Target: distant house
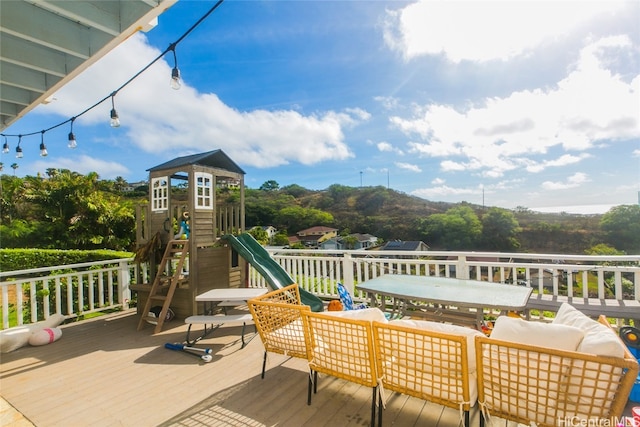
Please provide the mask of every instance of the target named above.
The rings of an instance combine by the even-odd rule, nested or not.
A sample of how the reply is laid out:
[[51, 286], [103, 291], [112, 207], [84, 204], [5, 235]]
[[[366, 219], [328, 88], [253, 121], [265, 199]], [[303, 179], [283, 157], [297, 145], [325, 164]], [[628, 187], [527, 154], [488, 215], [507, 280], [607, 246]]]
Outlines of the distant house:
[[249, 229], [250, 230], [257, 229], [261, 229], [265, 231], [267, 234], [270, 242], [273, 241], [274, 236], [277, 234], [277, 230], [275, 227], [271, 226], [254, 226]]
[[355, 237], [357, 240], [356, 245], [354, 249], [367, 249], [376, 245], [378, 241], [378, 237], [368, 234], [353, 233], [348, 237]]
[[320, 249], [327, 250], [342, 250], [344, 245], [342, 240], [343, 240], [341, 236], [337, 236], [332, 238], [331, 238], [324, 241], [318, 245], [319, 250]]
[[327, 240], [319, 244], [319, 249], [334, 250], [352, 249], [356, 250], [367, 249], [376, 245], [378, 238], [369, 234], [354, 233], [347, 236], [350, 240], [342, 236], [337, 236]]
[[[322, 226], [315, 226], [298, 232], [295, 241], [303, 244], [308, 247], [318, 247], [320, 243], [333, 238], [337, 237], [338, 229]], [[290, 244], [294, 243], [294, 239], [290, 238]]]
[[137, 181], [139, 182], [127, 183], [127, 186], [122, 189], [123, 192], [131, 192], [140, 187], [147, 187], [149, 182], [145, 181]]
[[260, 230], [260, 229], [266, 232], [268, 240], [267, 239], [267, 244], [273, 244], [274, 238], [277, 233], [277, 229], [275, 227], [271, 226], [255, 226], [248, 228], [248, 231], [256, 230]]
[[380, 248], [380, 250], [387, 251], [428, 251], [429, 249], [428, 245], [421, 241], [405, 241], [395, 240], [388, 242]]

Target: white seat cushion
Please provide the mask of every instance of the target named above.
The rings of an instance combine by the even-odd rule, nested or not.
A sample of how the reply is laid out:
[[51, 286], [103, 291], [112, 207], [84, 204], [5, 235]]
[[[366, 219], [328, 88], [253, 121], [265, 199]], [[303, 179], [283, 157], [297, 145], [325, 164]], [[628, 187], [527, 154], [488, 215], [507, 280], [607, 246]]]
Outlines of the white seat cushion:
[[285, 353], [294, 351], [304, 355], [306, 352], [306, 345], [302, 320], [298, 319], [282, 327], [267, 333], [265, 338], [270, 346], [278, 348], [284, 351]]
[[484, 336], [481, 332], [467, 327], [423, 320], [399, 319], [390, 321], [390, 324], [398, 325], [437, 332], [461, 335], [465, 336], [467, 339], [467, 353], [469, 372], [474, 374], [476, 370], [475, 339], [476, 336]]
[[[605, 411], [617, 391], [617, 383], [622, 374], [622, 369], [608, 366], [599, 368], [591, 362], [577, 361], [569, 372], [568, 400], [575, 403], [577, 412], [582, 404], [587, 407], [601, 407]], [[576, 351], [601, 356], [624, 357], [625, 349], [624, 345], [612, 329], [588, 317], [569, 304], [563, 303], [552, 323], [560, 325], [569, 325], [580, 328], [585, 334], [584, 338], [578, 347]], [[587, 414], [593, 417], [599, 414]]]
[[624, 357], [625, 349], [624, 345], [614, 332], [606, 326], [588, 317], [568, 303], [563, 303], [556, 315], [553, 321], [553, 325], [566, 325], [578, 328], [582, 330], [584, 334], [584, 338], [581, 342], [576, 351], [597, 355], [619, 357]]
[[506, 316], [500, 316], [496, 320], [493, 330], [490, 337], [495, 339], [536, 346], [563, 350], [576, 351], [584, 336], [584, 332], [579, 328], [569, 325], [528, 321], [518, 318]]

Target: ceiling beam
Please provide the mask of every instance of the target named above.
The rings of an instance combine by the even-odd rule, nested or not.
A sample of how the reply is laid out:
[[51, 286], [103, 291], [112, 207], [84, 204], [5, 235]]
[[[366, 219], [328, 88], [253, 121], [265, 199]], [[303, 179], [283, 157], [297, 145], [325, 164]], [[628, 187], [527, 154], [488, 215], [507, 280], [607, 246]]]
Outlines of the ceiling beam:
[[0, 17], [0, 30], [3, 32], [39, 45], [75, 56], [86, 60], [98, 51], [102, 47], [110, 41], [113, 37], [100, 31], [75, 22], [31, 4], [21, 1], [11, 1], [2, 3], [2, 13]]
[[40, 45], [9, 35], [4, 35], [0, 40], [0, 60], [15, 64], [24, 67], [28, 69], [63, 77], [67, 74], [70, 69], [74, 69], [82, 63], [81, 59], [66, 54], [56, 50], [52, 50]]

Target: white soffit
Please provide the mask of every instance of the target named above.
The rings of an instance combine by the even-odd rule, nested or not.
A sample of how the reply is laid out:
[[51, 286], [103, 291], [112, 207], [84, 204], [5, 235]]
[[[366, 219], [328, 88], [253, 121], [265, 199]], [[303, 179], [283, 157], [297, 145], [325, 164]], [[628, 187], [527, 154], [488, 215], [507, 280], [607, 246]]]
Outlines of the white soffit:
[[0, 5], [0, 130], [3, 130], [33, 109], [87, 68], [137, 31], [148, 31], [156, 25], [158, 16], [179, 0], [1, 0]]

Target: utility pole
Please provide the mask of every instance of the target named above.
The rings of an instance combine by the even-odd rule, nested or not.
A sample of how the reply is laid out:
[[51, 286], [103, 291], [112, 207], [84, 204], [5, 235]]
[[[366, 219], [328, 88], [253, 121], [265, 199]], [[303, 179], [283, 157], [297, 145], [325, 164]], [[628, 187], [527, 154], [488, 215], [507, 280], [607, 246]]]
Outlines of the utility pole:
[[362, 188], [363, 182], [362, 184], [362, 179], [363, 173], [364, 172], [360, 171], [360, 188]]

